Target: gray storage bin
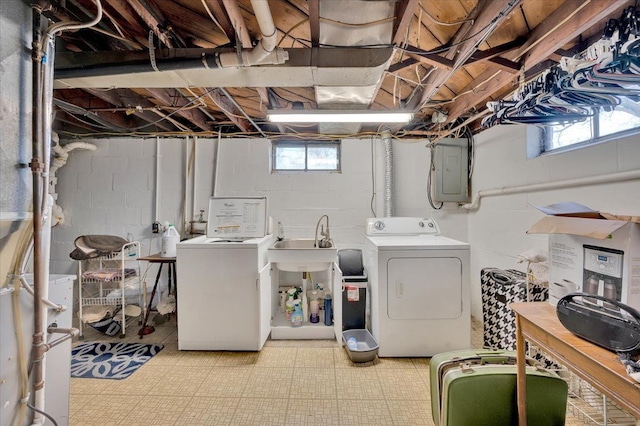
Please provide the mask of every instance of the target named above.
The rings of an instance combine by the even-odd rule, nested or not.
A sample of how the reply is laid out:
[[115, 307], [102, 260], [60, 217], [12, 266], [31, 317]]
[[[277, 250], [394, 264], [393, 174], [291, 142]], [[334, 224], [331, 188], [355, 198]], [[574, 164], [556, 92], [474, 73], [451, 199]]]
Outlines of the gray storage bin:
[[[369, 331], [364, 329], [345, 330], [342, 335], [346, 350], [352, 362], [368, 362], [374, 360], [378, 352], [378, 344]], [[348, 342], [350, 338], [354, 338], [356, 342], [356, 347], [350, 348]]]

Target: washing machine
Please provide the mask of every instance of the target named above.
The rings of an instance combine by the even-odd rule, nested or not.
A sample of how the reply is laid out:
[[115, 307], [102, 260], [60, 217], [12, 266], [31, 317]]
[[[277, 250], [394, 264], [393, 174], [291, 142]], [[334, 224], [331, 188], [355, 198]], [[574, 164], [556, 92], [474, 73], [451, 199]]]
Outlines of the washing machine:
[[363, 257], [369, 274], [371, 297], [371, 331], [379, 346], [379, 357], [429, 357], [442, 352], [471, 348], [469, 269], [470, 245], [466, 243], [441, 236], [436, 222], [432, 218], [393, 217], [367, 219], [365, 243]]

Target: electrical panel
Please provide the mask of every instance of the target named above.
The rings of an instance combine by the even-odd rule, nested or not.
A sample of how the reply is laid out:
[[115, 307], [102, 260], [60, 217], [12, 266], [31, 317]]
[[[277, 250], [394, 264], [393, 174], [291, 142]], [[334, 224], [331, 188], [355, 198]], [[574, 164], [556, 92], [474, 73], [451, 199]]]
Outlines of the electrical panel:
[[469, 194], [469, 163], [468, 159], [469, 151], [467, 138], [447, 138], [439, 141], [432, 150], [434, 169], [431, 170], [432, 189], [432, 197], [434, 202], [468, 202]]

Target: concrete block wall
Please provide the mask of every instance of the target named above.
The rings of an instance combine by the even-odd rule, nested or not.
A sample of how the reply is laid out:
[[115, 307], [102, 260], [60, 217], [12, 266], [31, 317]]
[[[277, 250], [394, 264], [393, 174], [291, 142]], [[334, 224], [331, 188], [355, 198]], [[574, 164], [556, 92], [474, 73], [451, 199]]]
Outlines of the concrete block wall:
[[[216, 191], [216, 196], [251, 195], [264, 195], [268, 196], [269, 210], [275, 225], [279, 220], [284, 224], [286, 237], [303, 238], [312, 238], [319, 218], [324, 214], [329, 214], [332, 236], [338, 247], [362, 247], [366, 218], [384, 215], [383, 205], [384, 153], [382, 141], [378, 138], [344, 139], [341, 145], [341, 173], [270, 173], [270, 141], [262, 139], [221, 140], [220, 144]], [[393, 141], [393, 215], [426, 217], [433, 216], [442, 228], [442, 233], [452, 238], [466, 240], [466, 213], [447, 207], [440, 211], [435, 211], [428, 206], [426, 195], [426, 179], [429, 161], [429, 153], [424, 140], [413, 143]]]
[[[565, 189], [534, 191], [523, 193], [482, 198], [479, 209], [468, 213], [469, 240], [471, 244], [472, 314], [481, 319], [480, 270], [484, 267], [512, 268], [524, 271], [526, 265], [517, 263], [517, 255], [529, 249], [547, 250], [547, 235], [529, 235], [525, 232], [531, 225], [544, 216], [533, 205], [543, 206], [564, 201], [577, 202], [597, 210], [620, 214], [640, 215], [640, 180], [625, 182], [574, 187]], [[533, 144], [539, 139], [535, 127], [517, 126], [496, 126], [476, 136], [475, 169], [472, 180], [473, 193], [483, 190], [565, 180], [640, 169], [640, 145], [636, 136], [561, 153], [527, 159], [527, 139], [533, 138]]]
[[[76, 237], [86, 234], [111, 234], [142, 241], [144, 255], [160, 251], [160, 234], [151, 234], [151, 225], [155, 220], [172, 223], [186, 236], [185, 222], [196, 219], [200, 209], [206, 210], [216, 180], [215, 196], [267, 196], [269, 213], [275, 223], [282, 221], [287, 237], [312, 239], [319, 217], [329, 214], [332, 236], [338, 247], [361, 247], [363, 243], [365, 220], [375, 214], [382, 217], [384, 149], [380, 138], [344, 139], [341, 148], [341, 173], [270, 173], [270, 141], [265, 139], [207, 139], [203, 138], [145, 139], [124, 138], [84, 140], [97, 146], [97, 151], [73, 150], [67, 164], [58, 171], [58, 202], [66, 212], [66, 223], [54, 228], [51, 261], [52, 273], [73, 273], [76, 264], [68, 257]], [[429, 150], [425, 148], [425, 140], [413, 143], [393, 142], [394, 159], [393, 214], [397, 216], [434, 216], [447, 236], [466, 241], [466, 212], [447, 206], [443, 210], [433, 211], [426, 202], [426, 179], [429, 161]], [[185, 182], [188, 160], [196, 146], [190, 173], [196, 177]], [[375, 196], [372, 201], [375, 181]]]
[[232, 139], [220, 141], [216, 191], [215, 196], [244, 196], [266, 195], [268, 200], [268, 209], [275, 225], [279, 221], [284, 225], [286, 238], [313, 238], [317, 222], [322, 215], [327, 214], [330, 219], [331, 235], [338, 247], [360, 247], [363, 243], [365, 219], [372, 216], [370, 204], [373, 190], [371, 164], [372, 143], [369, 139], [358, 140], [354, 139], [343, 141], [341, 147], [341, 172], [337, 173], [315, 172], [311, 173], [271, 173], [270, 168], [271, 142], [264, 139]]
[[440, 228], [441, 234], [451, 238], [467, 242], [467, 212], [457, 207], [457, 203], [447, 203], [439, 210], [434, 209], [429, 205], [427, 197], [427, 180], [430, 164], [430, 150], [427, 146], [427, 140], [400, 141], [394, 140], [392, 145], [394, 162], [393, 186], [394, 196], [394, 216], [425, 217], [433, 217]]
[[[181, 206], [183, 194], [184, 161], [185, 143], [183, 139], [128, 139], [88, 139], [83, 141], [96, 145], [97, 149], [93, 151], [78, 149], [71, 152], [66, 165], [58, 170], [57, 179], [58, 204], [62, 207], [65, 214], [65, 222], [53, 228], [51, 255], [51, 273], [76, 273], [76, 263], [68, 257], [74, 246], [73, 241], [80, 235], [93, 234], [114, 235], [142, 242], [142, 255], [160, 252], [161, 234], [151, 234], [151, 225], [154, 221], [178, 223], [181, 218]], [[160, 183], [158, 194], [159, 211], [155, 212], [156, 198], [156, 160], [158, 160]]]

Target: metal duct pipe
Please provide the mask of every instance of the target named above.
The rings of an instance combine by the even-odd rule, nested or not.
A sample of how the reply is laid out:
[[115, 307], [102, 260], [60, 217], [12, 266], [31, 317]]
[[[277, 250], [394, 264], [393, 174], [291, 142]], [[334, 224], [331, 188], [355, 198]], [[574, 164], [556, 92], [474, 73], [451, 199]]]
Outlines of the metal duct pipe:
[[262, 35], [262, 40], [252, 49], [248, 50], [244, 50], [239, 54], [233, 52], [219, 54], [219, 63], [221, 67], [247, 66], [268, 64], [273, 65], [281, 64], [288, 60], [288, 52], [281, 48], [277, 48], [277, 29], [275, 26], [269, 6], [268, 1], [262, 0], [250, 0]]
[[393, 181], [393, 156], [391, 138], [391, 134], [389, 131], [385, 131], [381, 134], [385, 152], [385, 165], [384, 188], [384, 217], [392, 217], [393, 213], [392, 193]]

